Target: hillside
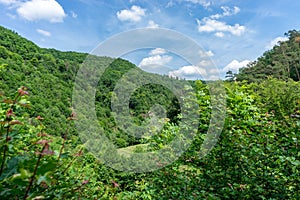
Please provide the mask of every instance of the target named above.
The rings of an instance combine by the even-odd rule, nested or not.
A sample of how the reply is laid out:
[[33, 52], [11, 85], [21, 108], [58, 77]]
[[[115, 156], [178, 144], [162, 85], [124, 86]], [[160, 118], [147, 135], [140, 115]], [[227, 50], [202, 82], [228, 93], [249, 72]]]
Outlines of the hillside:
[[[7, 95], [12, 94], [19, 86], [25, 86], [29, 92], [29, 100], [34, 107], [30, 110], [30, 117], [35, 117], [39, 115], [44, 118], [47, 126], [47, 131], [52, 134], [63, 133], [66, 129], [66, 121], [71, 112], [71, 99], [74, 81], [78, 69], [86, 58], [87, 54], [74, 52], [63, 52], [53, 49], [47, 49], [39, 47], [30, 41], [7, 29], [0, 27], [0, 58], [1, 74], [0, 91]], [[101, 124], [104, 124], [107, 130], [115, 126], [112, 118], [110, 114], [111, 110], [110, 105], [110, 96], [118, 79], [130, 69], [137, 69], [139, 73], [145, 73], [129, 62], [121, 59], [117, 59], [111, 65], [104, 75], [98, 86], [98, 91], [96, 95], [97, 114]], [[149, 106], [154, 102], [160, 102], [170, 108], [170, 112], [176, 112], [178, 103], [170, 102], [166, 102], [171, 93], [166, 91], [160, 86], [151, 85], [141, 90], [137, 91], [132, 100], [135, 104], [131, 103], [131, 108], [134, 112], [137, 119], [143, 120], [140, 115], [148, 111]], [[103, 57], [98, 61], [111, 62], [112, 59]], [[124, 145], [124, 139], [119, 143]], [[156, 98], [152, 91], [157, 93]], [[73, 127], [71, 127], [71, 132], [73, 132]], [[153, 76], [160, 77], [158, 75]]]
[[86, 54], [71, 52], [61, 52], [51, 49], [43, 49], [14, 32], [1, 27], [0, 28], [0, 58], [1, 74], [0, 91], [6, 95], [12, 94], [18, 87], [23, 86], [27, 87], [30, 94], [29, 99], [34, 106], [34, 108], [29, 110], [31, 118], [40, 115], [46, 119], [47, 119], [45, 123], [48, 125], [48, 129], [52, 134], [55, 130], [60, 132], [65, 129], [66, 116], [70, 115], [71, 111], [70, 109], [71, 103], [70, 101], [72, 85], [76, 72], [80, 64], [84, 61]]
[[[185, 87], [186, 91], [175, 96], [172, 90], [160, 83], [164, 80], [174, 87], [181, 86], [184, 81], [144, 72], [128, 61], [121, 59], [91, 56], [90, 67], [82, 71], [85, 76], [78, 78], [77, 74], [86, 60], [87, 54], [72, 52], [63, 52], [52, 49], [41, 48], [14, 32], [0, 26], [0, 195], [0, 199], [97, 199], [120, 200], [143, 199], [147, 200], [174, 199], [300, 199], [300, 156], [299, 152], [300, 130], [300, 82], [292, 80], [297, 73], [298, 45], [290, 34], [291, 39], [263, 55], [258, 61], [260, 68], [256, 65], [243, 69], [241, 74], [237, 75], [238, 81], [218, 81], [213, 83], [223, 86], [226, 92], [222, 93], [218, 87], [212, 88], [201, 81], [188, 81], [193, 88]], [[94, 78], [86, 80], [95, 70], [98, 64], [109, 64], [96, 86]], [[290, 75], [282, 76], [278, 62], [288, 61]], [[279, 51], [285, 43], [289, 58], [282, 59]], [[139, 85], [148, 80], [150, 83], [131, 91], [134, 82]], [[121, 114], [123, 103], [129, 110], [126, 116]], [[71, 102], [79, 100], [84, 103], [71, 108]], [[274, 71], [264, 67], [268, 63], [274, 63]], [[145, 123], [152, 125], [145, 131], [139, 127]], [[95, 108], [97, 117], [93, 118], [89, 108]], [[267, 79], [266, 69], [270, 70], [272, 77]], [[81, 126], [75, 130], [74, 125], [79, 122]], [[157, 103], [166, 108], [164, 113]], [[157, 116], [162, 120], [152, 123]], [[72, 95], [75, 88], [79, 95]], [[113, 109], [111, 105], [112, 100], [116, 102]], [[179, 105], [184, 98], [185, 105]], [[87, 133], [82, 136], [78, 130]], [[273, 60], [267, 59], [266, 55], [271, 56]], [[131, 135], [132, 131], [141, 135]], [[161, 129], [157, 131], [157, 127], [162, 124]], [[89, 101], [95, 97], [95, 103]], [[95, 129], [99, 124], [102, 129]], [[258, 69], [262, 73], [257, 75]], [[213, 90], [216, 94], [209, 94]]]
[[246, 67], [242, 68], [236, 76], [236, 80], [241, 81], [245, 80], [249, 82], [256, 82], [264, 80], [268, 77], [276, 78], [281, 80], [285, 80], [292, 79], [296, 81], [300, 81], [300, 31], [292, 30], [284, 35], [289, 38], [287, 41], [281, 42], [270, 50], [265, 52], [264, 54], [255, 61], [251, 63]]

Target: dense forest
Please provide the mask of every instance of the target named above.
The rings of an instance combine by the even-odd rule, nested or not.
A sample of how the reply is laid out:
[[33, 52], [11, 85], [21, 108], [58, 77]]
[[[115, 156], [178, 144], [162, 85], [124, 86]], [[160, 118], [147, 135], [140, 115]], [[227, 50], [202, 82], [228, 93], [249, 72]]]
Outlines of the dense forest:
[[[241, 70], [239, 74], [228, 73], [227, 81], [222, 81], [226, 91], [226, 116], [221, 134], [214, 148], [205, 156], [201, 156], [201, 146], [206, 137], [212, 115], [210, 85], [200, 80], [189, 82], [194, 95], [183, 95], [183, 98], [189, 98], [190, 106], [197, 105], [193, 111], [198, 115], [196, 132], [190, 145], [176, 161], [157, 170], [141, 173], [125, 172], [114, 169], [97, 159], [86, 147], [76, 131], [75, 125], [82, 117], [77, 115], [72, 106], [74, 83], [78, 71], [88, 55], [84, 53], [70, 52], [63, 52], [53, 49], [41, 48], [16, 33], [0, 26], [0, 184], [0, 199], [300, 199], [300, 153], [299, 149], [300, 131], [300, 85], [299, 81], [300, 61], [300, 32], [293, 30], [287, 33], [289, 40], [281, 43]], [[185, 81], [148, 73], [141, 70], [129, 61], [104, 57], [97, 57], [97, 62], [109, 63], [109, 67], [104, 71], [102, 78], [97, 84], [95, 96], [96, 123], [102, 127], [105, 135], [121, 152], [131, 152], [140, 153], [156, 151], [166, 148], [176, 137], [181, 136], [181, 129], [191, 130], [189, 126], [181, 127], [182, 116], [180, 104], [181, 99], [161, 84], [146, 84], [133, 92], [128, 105], [131, 118], [135, 127], [150, 121], [153, 106], [160, 104], [165, 108], [163, 127], [158, 134], [153, 135], [149, 134], [144, 137], [134, 137], [118, 126], [111, 103], [114, 98], [118, 81], [129, 72], [151, 78], [152, 82], [159, 83], [159, 80], [166, 80], [173, 85], [183, 85]], [[125, 81], [123, 85], [130, 85], [130, 81]]]
[[266, 52], [260, 57], [256, 61], [252, 62], [245, 67], [241, 69], [239, 74], [236, 75], [236, 79], [239, 81], [247, 80], [249, 82], [256, 82], [264, 80], [269, 77], [272, 77], [281, 80], [286, 80], [291, 79], [296, 81], [300, 81], [300, 36], [300, 32], [295, 30], [291, 30], [284, 34], [290, 39], [288, 41], [280, 42], [279, 41], [280, 45], [277, 45], [272, 49]]

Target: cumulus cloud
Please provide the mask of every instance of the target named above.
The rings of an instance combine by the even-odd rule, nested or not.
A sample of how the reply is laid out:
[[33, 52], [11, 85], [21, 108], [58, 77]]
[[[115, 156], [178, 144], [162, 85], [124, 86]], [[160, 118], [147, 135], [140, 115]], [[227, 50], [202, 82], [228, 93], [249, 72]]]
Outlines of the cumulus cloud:
[[144, 9], [138, 6], [133, 5], [130, 10], [122, 10], [117, 12], [117, 16], [119, 20], [124, 21], [139, 22], [145, 14], [146, 9]]
[[226, 72], [230, 70], [234, 72], [238, 72], [239, 69], [246, 66], [252, 61], [248, 60], [244, 60], [240, 62], [241, 61], [234, 60], [233, 61], [228, 64], [228, 65], [223, 68], [223, 72]]
[[192, 66], [184, 66], [177, 70], [171, 71], [170, 71], [168, 75], [171, 77], [177, 77], [183, 79], [183, 78], [188, 79], [199, 79], [199, 78], [207, 76], [206, 70], [204, 68], [196, 67], [198, 66], [194, 66], [190, 65]]
[[173, 57], [169, 55], [166, 49], [160, 48], [154, 48], [149, 53], [149, 57], [143, 58], [139, 65], [139, 67], [146, 71], [157, 73], [167, 73], [171, 77], [177, 77], [181, 79], [193, 80], [198, 79], [215, 80], [215, 76], [219, 80], [218, 71], [210, 70], [214, 66], [212, 61], [208, 58], [214, 56], [214, 54], [211, 50], [207, 51], [199, 51], [199, 56], [203, 59], [196, 65], [191, 65], [183, 66], [178, 69], [174, 70], [170, 70], [167, 66], [173, 59]]
[[215, 68], [213, 63], [210, 58], [210, 57], [214, 56], [214, 54], [211, 50], [207, 51], [199, 51], [199, 54], [202, 59], [202, 60], [198, 62], [196, 66], [194, 65], [183, 66], [177, 70], [171, 71], [169, 72], [169, 76], [172, 77], [177, 77], [183, 79], [193, 80], [197, 79], [210, 80], [214, 80], [219, 79], [219, 71]]
[[152, 51], [148, 54], [151, 55], [159, 55], [167, 53], [167, 51], [165, 49], [161, 48], [158, 48], [151, 50]]
[[158, 27], [160, 26], [153, 21], [151, 20], [148, 22], [148, 26], [146, 27], [151, 28], [160, 28]]
[[40, 34], [44, 36], [50, 37], [51, 35], [51, 33], [47, 31], [40, 29], [36, 29], [36, 31]]
[[200, 20], [197, 19], [198, 29], [199, 32], [206, 32], [210, 33], [211, 32], [215, 32], [215, 36], [220, 38], [224, 37], [226, 32], [227, 32], [233, 35], [238, 36], [242, 35], [246, 30], [246, 27], [239, 24], [231, 25], [219, 20], [220, 19], [227, 16], [230, 16], [238, 14], [240, 12], [240, 8], [235, 6], [236, 7], [231, 8], [226, 6], [222, 6], [221, 8], [223, 11], [223, 13], [219, 14], [212, 15], [208, 17], [206, 17]]
[[143, 69], [159, 68], [161, 66], [168, 64], [172, 59], [172, 57], [167, 55], [155, 55], [145, 58], [143, 58], [139, 65], [139, 67], [141, 67]]
[[223, 13], [221, 14], [216, 14], [209, 17], [212, 19], [218, 19], [228, 16], [230, 16], [238, 14], [240, 12], [240, 8], [235, 6], [236, 7], [231, 8], [226, 6], [222, 6], [221, 8], [223, 11]]
[[287, 37], [278, 37], [274, 39], [266, 46], [266, 49], [272, 49], [276, 44], [277, 46], [279, 42], [283, 42], [289, 40], [289, 38]]
[[147, 71], [157, 73], [162, 73], [162, 71], [166, 71], [167, 69], [166, 65], [172, 61], [173, 57], [169, 55], [165, 54], [168, 52], [165, 49], [161, 48], [155, 48], [149, 52], [149, 57], [143, 58], [141, 62], [140, 62], [138, 66], [144, 70]]
[[181, 79], [193, 80], [197, 79], [210, 80], [215, 80], [214, 76], [215, 77], [218, 77], [219, 80], [218, 71], [217, 69], [217, 73], [214, 72], [216, 71], [211, 69], [215, 67], [213, 63], [210, 59], [210, 57], [214, 56], [214, 54], [211, 50], [207, 51], [202, 50], [198, 52], [201, 59], [197, 64], [196, 66], [194, 65], [190, 65], [184, 66], [176, 70], [169, 71], [168, 75], [171, 77], [177, 77]]
[[226, 35], [222, 32], [216, 32], [215, 35], [217, 37], [222, 38]]
[[225, 36], [224, 35], [224, 32], [228, 32], [232, 34], [232, 35], [239, 36], [243, 34], [246, 30], [246, 28], [247, 27], [236, 24], [234, 26], [226, 24], [225, 22], [218, 21], [214, 19], [206, 18], [205, 18], [200, 21], [201, 20], [197, 20], [198, 26], [198, 31], [201, 32], [215, 32], [216, 36], [221, 37]]
[[63, 19], [67, 16], [64, 11], [64, 10], [60, 4], [54, 0], [31, 0], [20, 4], [17, 10], [17, 13], [23, 18], [30, 21], [45, 20], [49, 21], [53, 23], [63, 22]]

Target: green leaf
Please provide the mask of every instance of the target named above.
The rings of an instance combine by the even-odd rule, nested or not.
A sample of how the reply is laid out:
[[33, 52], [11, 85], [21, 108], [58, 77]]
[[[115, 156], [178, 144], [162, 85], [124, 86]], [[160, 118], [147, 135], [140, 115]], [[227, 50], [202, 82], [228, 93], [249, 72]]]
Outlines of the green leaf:
[[48, 172], [43, 175], [41, 175], [38, 177], [37, 184], [42, 184], [40, 183], [44, 182], [48, 185], [52, 184], [51, 183], [51, 179], [50, 176], [52, 173], [53, 172]]

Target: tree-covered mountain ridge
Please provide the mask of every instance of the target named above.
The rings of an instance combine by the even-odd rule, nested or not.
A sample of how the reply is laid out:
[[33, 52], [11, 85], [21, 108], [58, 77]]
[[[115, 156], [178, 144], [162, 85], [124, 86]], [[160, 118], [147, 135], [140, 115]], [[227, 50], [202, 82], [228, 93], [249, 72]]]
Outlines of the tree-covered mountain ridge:
[[47, 117], [46, 124], [49, 125], [47, 129], [54, 131], [57, 127], [57, 131], [61, 131], [59, 124], [61, 124], [63, 130], [65, 127], [66, 117], [70, 114], [72, 86], [77, 71], [80, 65], [88, 55], [84, 53], [68, 52], [63, 52], [53, 49], [40, 48], [32, 42], [22, 37], [15, 32], [0, 26], [0, 72], [1, 76], [0, 89], [1, 92], [8, 96], [21, 86], [25, 86], [29, 92], [29, 99], [34, 108], [29, 111], [30, 116], [33, 117], [40, 115], [46, 119]]
[[[22, 85], [29, 89], [29, 99], [34, 107], [29, 111], [30, 117], [35, 117], [39, 115], [44, 118], [48, 131], [61, 133], [66, 127], [66, 120], [72, 111], [71, 108], [72, 94], [75, 78], [78, 70], [87, 58], [88, 53], [68, 52], [64, 52], [53, 49], [41, 48], [32, 42], [22, 37], [15, 32], [0, 26], [0, 59], [1, 73], [0, 91], [6, 95], [13, 94], [14, 90]], [[95, 99], [96, 109], [97, 115], [101, 123], [107, 131], [116, 128], [111, 115], [111, 95], [119, 79], [130, 70], [135, 69], [135, 73], [141, 75], [145, 75], [149, 74], [128, 61], [121, 59], [116, 59], [105, 57], [98, 57], [96, 61], [106, 63], [110, 66], [105, 71], [98, 83]], [[166, 106], [169, 109], [167, 117], [175, 119], [178, 108], [178, 104], [171, 92], [166, 90], [161, 86], [153, 84], [154, 85], [146, 85], [141, 89], [137, 90], [132, 97], [129, 105], [131, 110], [137, 121], [141, 120], [153, 103], [159, 103]], [[156, 80], [163, 79], [172, 80], [166, 76], [151, 74]], [[173, 79], [175, 84], [181, 81]], [[119, 143], [125, 144], [123, 139]]]
[[[86, 59], [87, 54], [72, 52], [63, 52], [52, 49], [41, 48], [13, 32], [1, 27], [0, 32], [0, 193], [0, 199], [104, 199], [112, 200], [135, 199], [196, 199], [300, 199], [300, 155], [299, 151], [300, 131], [300, 82], [280, 80], [271, 77], [265, 80], [251, 83], [235, 81], [223, 81], [226, 94], [219, 94], [227, 100], [226, 109], [218, 104], [214, 109], [226, 111], [223, 127], [218, 127], [222, 132], [219, 138], [212, 137], [214, 146], [210, 147], [207, 131], [210, 127], [212, 106], [208, 86], [200, 81], [190, 82], [193, 87], [192, 94], [180, 95], [187, 100], [186, 108], [192, 108], [189, 113], [195, 112], [200, 117], [191, 119], [198, 127], [177, 123], [183, 118], [178, 106], [178, 98], [159, 84], [149, 84], [133, 92], [129, 104], [130, 116], [123, 121], [127, 122], [132, 117], [136, 126], [148, 121], [147, 112], [156, 104], [167, 107], [166, 120], [163, 129], [159, 132], [147, 135], [141, 138], [128, 135], [117, 126], [110, 105], [116, 85], [121, 78], [127, 83], [125, 74], [133, 71], [142, 77], [146, 74], [130, 62], [120, 59], [105, 58], [101, 57], [97, 61], [110, 64], [98, 84], [94, 104], [98, 119], [94, 120], [103, 128], [107, 138], [117, 149], [105, 148], [103, 155], [109, 160], [99, 159], [87, 149], [84, 142], [74, 129], [74, 121], [81, 121], [80, 113], [74, 113], [71, 106], [74, 81], [78, 71]], [[168, 165], [156, 159], [149, 159], [154, 167], [153, 171], [145, 173], [132, 173], [132, 165], [126, 165], [126, 172], [116, 170], [110, 164], [123, 165], [119, 158], [129, 159], [133, 152], [137, 154], [152, 152], [167, 160], [173, 159], [175, 155], [180, 157]], [[189, 133], [191, 129], [197, 130], [192, 142], [182, 154], [169, 144], [176, 138], [186, 142], [187, 138], [179, 131], [184, 130]], [[176, 86], [181, 81], [153, 74], [150, 80], [167, 79]], [[148, 161], [130, 160], [142, 168], [148, 166]], [[93, 121], [88, 118], [82, 128], [89, 128]], [[96, 147], [107, 147], [101, 139]], [[170, 150], [160, 155], [161, 150]], [[195, 104], [199, 108], [193, 109]]]
[[281, 41], [270, 50], [267, 51], [260, 57], [257, 60], [250, 63], [245, 67], [240, 69], [238, 74], [235, 75], [236, 80], [241, 81], [245, 80], [249, 82], [258, 82], [267, 79], [268, 77], [272, 77], [277, 79], [284, 80], [292, 79], [296, 81], [300, 81], [300, 30], [291, 30], [284, 34], [289, 39], [286, 41]]

